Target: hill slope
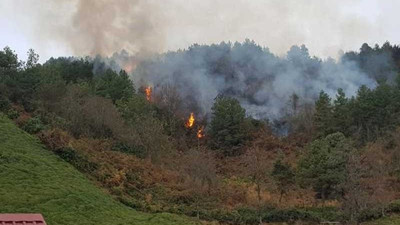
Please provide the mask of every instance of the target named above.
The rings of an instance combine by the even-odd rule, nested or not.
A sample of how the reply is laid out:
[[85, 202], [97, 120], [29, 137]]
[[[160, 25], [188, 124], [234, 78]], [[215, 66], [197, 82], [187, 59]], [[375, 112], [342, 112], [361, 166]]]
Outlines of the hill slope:
[[194, 222], [187, 218], [169, 214], [148, 214], [135, 211], [115, 201], [104, 192], [93, 184], [89, 180], [70, 165], [60, 159], [52, 153], [44, 149], [37, 139], [16, 127], [12, 122], [0, 114], [0, 213], [42, 213], [49, 225], [64, 224], [97, 224], [111, 225], [124, 224], [190, 224]]

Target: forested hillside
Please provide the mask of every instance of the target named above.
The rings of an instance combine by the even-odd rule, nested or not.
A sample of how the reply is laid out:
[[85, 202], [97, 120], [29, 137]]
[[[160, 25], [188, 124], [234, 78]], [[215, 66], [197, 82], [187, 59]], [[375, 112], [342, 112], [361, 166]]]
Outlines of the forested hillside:
[[[292, 222], [317, 223], [323, 221], [337, 221], [356, 223], [394, 216], [400, 209], [397, 201], [400, 197], [400, 47], [387, 43], [373, 48], [364, 43], [358, 52], [347, 52], [337, 61], [331, 59], [323, 60], [310, 56], [305, 46], [291, 48], [286, 57], [278, 57], [249, 40], [242, 43], [224, 43], [208, 46], [194, 45], [188, 49], [152, 56], [129, 63], [134, 57], [126, 57], [123, 65], [119, 64], [121, 55], [115, 54], [111, 57], [81, 58], [69, 57], [51, 58], [42, 64], [38, 63], [39, 55], [29, 49], [27, 62], [20, 61], [15, 53], [7, 47], [0, 51], [0, 110], [20, 128], [35, 136], [52, 152], [84, 174], [121, 203], [136, 210], [151, 213], [165, 212], [195, 217], [203, 221], [215, 221], [233, 224], [258, 224], [264, 222]], [[16, 128], [1, 118], [7, 128], [0, 128], [1, 151], [0, 167], [31, 171], [11, 156], [13, 144], [25, 154], [43, 153], [51, 163], [57, 159], [37, 145], [25, 134], [18, 138]], [[36, 172], [51, 173], [56, 177], [48, 185], [64, 185], [66, 174], [76, 170], [62, 163], [68, 172], [36, 167]], [[111, 196], [107, 202], [97, 202], [99, 209], [108, 208], [107, 203], [121, 208], [118, 212], [124, 217], [131, 211], [112, 201]], [[102, 194], [87, 181], [80, 181], [89, 193], [85, 198]], [[39, 156], [40, 164], [33, 155], [31, 164], [46, 165], [47, 159]], [[1, 208], [0, 212], [22, 211], [26, 208], [7, 208]], [[132, 217], [149, 217], [132, 210]]]

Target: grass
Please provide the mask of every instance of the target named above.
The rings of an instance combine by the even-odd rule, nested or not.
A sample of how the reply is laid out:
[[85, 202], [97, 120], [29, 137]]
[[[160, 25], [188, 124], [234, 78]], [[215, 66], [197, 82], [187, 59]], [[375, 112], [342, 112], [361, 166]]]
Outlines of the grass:
[[400, 215], [396, 214], [376, 220], [368, 222], [362, 223], [362, 225], [399, 225], [400, 223]]
[[396, 225], [400, 224], [400, 216], [398, 215], [393, 215], [393, 216], [382, 218], [374, 221], [362, 223], [362, 225]]
[[185, 217], [166, 213], [152, 214], [142, 213], [129, 208], [114, 200], [103, 190], [99, 188], [74, 168], [43, 147], [37, 139], [18, 128], [6, 117], [0, 114], [0, 213], [42, 213], [49, 225], [63, 224], [86, 225], [94, 224], [101, 225], [149, 224], [178, 225], [195, 224], [195, 220]]

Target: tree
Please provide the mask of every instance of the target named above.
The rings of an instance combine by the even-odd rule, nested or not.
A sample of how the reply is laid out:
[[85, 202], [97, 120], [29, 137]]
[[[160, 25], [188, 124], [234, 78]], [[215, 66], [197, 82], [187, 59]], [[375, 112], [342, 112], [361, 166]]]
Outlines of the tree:
[[267, 182], [270, 174], [271, 168], [270, 162], [268, 164], [268, 159], [270, 156], [268, 152], [259, 148], [257, 145], [251, 148], [244, 154], [243, 159], [245, 166], [243, 170], [246, 176], [250, 177], [251, 181], [255, 184], [258, 199], [259, 221], [262, 225], [261, 207], [262, 209], [262, 199], [261, 194], [263, 187]]
[[17, 69], [21, 66], [21, 62], [17, 60], [19, 59], [18, 58], [14, 51], [9, 48], [10, 47], [6, 47], [2, 50], [4, 51], [0, 51], [0, 76], [3, 75], [12, 75], [9, 73], [13, 73], [17, 72]]
[[154, 162], [159, 162], [160, 158], [166, 157], [171, 154], [173, 150], [172, 143], [164, 132], [163, 121], [160, 121], [156, 116], [156, 112], [154, 106], [141, 96], [135, 94], [126, 101], [118, 101], [118, 107], [125, 121], [134, 132], [135, 136], [130, 137], [126, 135], [126, 139], [132, 147], [139, 147], [143, 149], [147, 157], [148, 157]]
[[183, 102], [177, 87], [169, 84], [165, 85], [162, 85], [159, 91], [151, 96], [154, 100], [153, 100], [160, 109], [162, 111], [161, 115], [166, 122], [165, 127], [168, 134], [174, 136], [183, 135], [179, 131], [180, 127], [181, 129], [182, 122], [180, 118], [184, 117], [183, 111], [181, 110], [183, 107]]
[[327, 135], [331, 133], [332, 109], [331, 100], [327, 93], [321, 91], [319, 95], [319, 97], [315, 104], [315, 113], [313, 117], [313, 123], [316, 131], [315, 136], [317, 138], [325, 137]]
[[47, 69], [52, 71], [52, 73], [56, 73], [60, 74], [63, 79], [68, 83], [76, 83], [79, 81], [90, 81], [93, 77], [93, 63], [87, 58], [83, 59], [83, 58], [63, 57], [55, 58], [50, 58], [43, 66]]
[[280, 197], [279, 202], [281, 202], [282, 197], [287, 191], [295, 182], [294, 177], [295, 179], [295, 175], [291, 168], [289, 164], [282, 162], [282, 161], [281, 157], [274, 163], [273, 167], [273, 171], [272, 169], [271, 175], [280, 193]]
[[374, 141], [380, 136], [388, 133], [388, 131], [393, 131], [399, 123], [398, 116], [400, 112], [400, 105], [398, 102], [400, 96], [397, 88], [381, 82], [373, 91], [365, 86], [361, 86], [358, 91], [357, 96], [352, 103], [352, 117], [354, 121], [354, 126], [356, 129], [356, 138], [359, 140], [360, 144], [364, 144], [369, 141]]
[[188, 184], [187, 188], [191, 194], [192, 199], [193, 198], [195, 206], [197, 213], [197, 217], [199, 218], [200, 203], [210, 196], [213, 189], [217, 183], [217, 172], [215, 159], [213, 154], [211, 154], [204, 149], [190, 149], [184, 156], [184, 160], [182, 160], [182, 170], [181, 174], [187, 175], [188, 179]]
[[343, 190], [343, 194], [341, 199], [342, 203], [342, 208], [345, 214], [348, 215], [350, 221], [358, 223], [364, 219], [360, 217], [365, 210], [371, 211], [374, 210], [378, 211], [383, 216], [385, 216], [385, 211], [387, 206], [395, 197], [393, 190], [390, 173], [390, 162], [394, 156], [388, 152], [385, 152], [384, 144], [378, 141], [359, 151], [355, 151], [350, 154], [346, 167], [346, 178], [340, 186]]
[[133, 83], [129, 78], [127, 74], [124, 70], [121, 70], [119, 74], [118, 74], [110, 69], [107, 69], [104, 74], [100, 75], [100, 77], [96, 79], [96, 94], [110, 99], [115, 103], [118, 100], [131, 98], [135, 90], [134, 89]]
[[244, 128], [245, 114], [245, 110], [240, 105], [239, 101], [233, 98], [220, 95], [215, 99], [215, 102], [212, 108], [212, 118], [210, 131], [210, 135], [212, 139], [212, 147], [224, 150], [223, 151], [224, 155], [233, 155], [237, 153], [235, 150], [245, 141], [246, 136], [246, 132]]
[[28, 55], [27, 62], [26, 60], [25, 68], [27, 69], [35, 67], [38, 63], [39, 59], [39, 55], [32, 49], [29, 49], [27, 53]]
[[342, 133], [335, 133], [327, 136], [327, 137], [313, 141], [308, 147], [306, 152], [300, 160], [299, 162], [298, 171], [301, 185], [311, 185], [316, 193], [318, 198], [326, 199], [339, 196], [341, 192], [339, 185], [345, 180], [346, 174], [345, 166], [347, 162], [349, 153], [352, 149], [352, 146]]
[[349, 100], [346, 96], [343, 90], [344, 89], [339, 88], [337, 94], [333, 104], [332, 121], [333, 130], [336, 132], [342, 132], [346, 136], [350, 135], [350, 127], [352, 122], [351, 117], [351, 112], [349, 108]]

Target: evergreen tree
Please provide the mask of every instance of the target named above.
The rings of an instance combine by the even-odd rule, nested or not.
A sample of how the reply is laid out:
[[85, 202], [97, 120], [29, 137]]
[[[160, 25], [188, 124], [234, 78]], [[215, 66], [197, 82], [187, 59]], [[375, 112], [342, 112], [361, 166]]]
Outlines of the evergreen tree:
[[129, 78], [127, 74], [124, 70], [121, 70], [119, 74], [109, 69], [96, 80], [96, 94], [111, 99], [114, 103], [118, 100], [125, 99], [132, 97], [134, 90], [133, 82]]
[[333, 104], [333, 113], [332, 117], [333, 130], [336, 132], [342, 132], [346, 136], [350, 135], [351, 116], [350, 113], [349, 104], [349, 100], [345, 95], [344, 91], [340, 87], [337, 94]]
[[285, 163], [280, 159], [279, 159], [274, 163], [273, 168], [271, 175], [275, 182], [280, 193], [280, 197], [279, 202], [281, 202], [282, 197], [287, 191], [294, 183], [295, 174], [294, 173], [291, 168], [289, 164]]
[[303, 186], [311, 185], [317, 193], [317, 197], [321, 198], [324, 200], [329, 198], [336, 197], [341, 193], [339, 186], [346, 179], [346, 171], [345, 166], [347, 162], [348, 156], [352, 148], [350, 144], [342, 133], [334, 133], [324, 138], [313, 141], [308, 147], [306, 154], [300, 160], [298, 169], [300, 182]]
[[239, 101], [233, 98], [220, 95], [215, 99], [215, 102], [212, 108], [212, 115], [213, 115], [210, 128], [210, 135], [212, 138], [212, 147], [215, 148], [222, 149], [225, 155], [234, 155], [236, 152], [236, 147], [240, 146], [244, 142], [246, 135], [246, 131], [244, 128], [245, 114], [245, 110], [240, 105]]
[[332, 133], [332, 115], [333, 117], [331, 99], [328, 95], [328, 94], [322, 91], [321, 91], [319, 95], [319, 97], [315, 104], [315, 113], [313, 119], [313, 124], [315, 128], [315, 137], [318, 138], [324, 137], [329, 134]]

